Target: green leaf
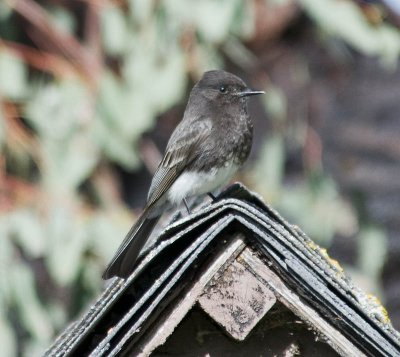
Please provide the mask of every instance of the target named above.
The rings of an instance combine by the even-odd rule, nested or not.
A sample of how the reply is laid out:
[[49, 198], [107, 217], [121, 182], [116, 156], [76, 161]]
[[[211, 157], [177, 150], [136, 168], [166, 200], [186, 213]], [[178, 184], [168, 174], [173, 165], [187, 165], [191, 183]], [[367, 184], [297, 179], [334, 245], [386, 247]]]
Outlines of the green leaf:
[[17, 350], [16, 337], [13, 330], [12, 326], [5, 317], [3, 311], [0, 310], [0, 340], [1, 352], [2, 356], [17, 356]]
[[82, 261], [82, 257], [87, 247], [88, 238], [77, 216], [73, 215], [73, 210], [68, 210], [65, 206], [59, 205], [52, 207], [47, 226], [48, 230], [47, 237], [49, 237], [48, 248], [48, 253], [46, 260], [50, 273], [59, 284], [63, 286], [70, 284], [76, 279], [81, 268], [80, 262]]
[[6, 306], [11, 301], [11, 297], [10, 284], [11, 284], [10, 277], [7, 273], [12, 265], [14, 250], [11, 242], [9, 228], [9, 215], [4, 215], [0, 217], [0, 306]]
[[282, 91], [278, 87], [271, 85], [269, 85], [268, 89], [263, 97], [263, 101], [266, 109], [268, 113], [272, 120], [281, 121], [285, 119], [287, 115], [287, 102], [286, 97]]
[[127, 89], [123, 82], [119, 81], [111, 72], [105, 72], [100, 83], [100, 89], [97, 104], [97, 116], [92, 128], [94, 136], [98, 146], [100, 146], [109, 159], [122, 165], [127, 169], [131, 169], [137, 166], [140, 161], [134, 148], [135, 140], [142, 133], [137, 129], [143, 119], [140, 117], [144, 114], [140, 108], [134, 108], [130, 111], [127, 110]]
[[196, 60], [198, 63], [199, 74], [205, 70], [219, 68], [223, 68], [224, 62], [220, 55], [219, 51], [214, 46], [209, 43], [199, 43], [197, 47], [197, 56]]
[[70, 34], [74, 34], [76, 30], [77, 26], [76, 20], [75, 19], [71, 12], [70, 12], [63, 8], [59, 6], [49, 6], [48, 8], [47, 6], [47, 10], [51, 15], [49, 17], [52, 22], [55, 26], [63, 32], [69, 33]]
[[[238, 37], [238, 39], [247, 39], [252, 38], [256, 29], [255, 26], [255, 7], [253, 3], [246, 1], [239, 1], [237, 4], [233, 18], [232, 17], [231, 32], [235, 35], [231, 37]], [[227, 39], [224, 39], [225, 42]]]
[[85, 179], [89, 177], [95, 166], [99, 158], [99, 151], [96, 146], [96, 144], [92, 138], [92, 134], [86, 133], [77, 133], [65, 141], [47, 141], [43, 140], [42, 145], [43, 152], [46, 165], [43, 173], [44, 183], [49, 190], [55, 190], [61, 192], [65, 192], [72, 191], [82, 183]]
[[102, 29], [101, 33], [104, 46], [107, 52], [112, 55], [121, 55], [125, 52], [127, 48], [127, 44], [128, 40], [134, 36], [134, 32], [129, 33], [128, 28], [124, 14], [120, 7], [113, 6], [112, 5], [103, 7], [101, 14], [101, 23]]
[[1, 1], [0, 4], [0, 20], [3, 21], [7, 20], [13, 11], [11, 6], [5, 1]]
[[144, 25], [149, 22], [150, 19], [154, 9], [154, 1], [150, 0], [128, 0], [130, 13], [132, 18], [140, 25]]
[[49, 343], [54, 333], [47, 313], [40, 301], [37, 295], [34, 278], [31, 270], [23, 264], [15, 264], [9, 272], [12, 277], [13, 285], [13, 292], [14, 300], [19, 312], [19, 314], [24, 326], [29, 332], [33, 339], [47, 343]]
[[48, 312], [49, 317], [51, 321], [52, 326], [54, 326], [55, 330], [59, 331], [65, 329], [65, 325], [69, 322], [68, 312], [65, 307], [65, 302], [61, 301], [56, 301], [52, 300], [46, 304], [46, 309]]
[[136, 167], [141, 163], [134, 147], [127, 138], [126, 138], [113, 128], [108, 126], [107, 120], [104, 119], [100, 114], [94, 125], [93, 131], [99, 146], [101, 147], [107, 157], [111, 160], [118, 163], [127, 169], [131, 169]]
[[376, 280], [378, 280], [386, 258], [387, 252], [387, 238], [383, 230], [373, 226], [369, 226], [362, 229], [358, 238], [359, 246], [359, 250], [358, 265], [361, 271], [366, 275]]
[[42, 138], [56, 140], [66, 140], [77, 128], [82, 127], [85, 122], [90, 119], [90, 112], [88, 106], [90, 102], [90, 98], [88, 90], [81, 82], [73, 80], [65, 80], [60, 82], [41, 85], [36, 85], [32, 99], [28, 102], [25, 112], [27, 119], [34, 127]]
[[312, 186], [309, 182], [305, 183], [303, 182], [293, 183], [282, 191], [282, 196], [277, 201], [279, 209], [291, 220], [295, 221], [308, 235], [325, 246], [329, 246], [332, 238], [335, 232], [339, 232], [344, 235], [350, 235], [355, 233], [357, 229], [357, 220], [351, 206], [341, 199], [333, 183], [330, 179], [322, 178], [318, 188]]
[[50, 84], [40, 87], [36, 94], [26, 107], [26, 118], [36, 130], [41, 140], [42, 157], [41, 168], [43, 181], [49, 191], [67, 192], [75, 188], [88, 177], [99, 159], [99, 153], [90, 123], [93, 118], [88, 106], [91, 100], [87, 89], [79, 81], [64, 81], [57, 84]]
[[107, 215], [103, 212], [99, 212], [92, 217], [87, 226], [88, 234], [90, 241], [89, 245], [94, 254], [103, 258], [105, 262], [110, 260], [112, 256], [131, 226], [134, 222], [134, 217], [126, 210], [118, 210], [111, 215]]
[[192, 1], [175, 1], [165, 1], [164, 4], [166, 8], [166, 11], [170, 18], [181, 23], [185, 27], [195, 27], [204, 42], [219, 43], [226, 39], [233, 25], [238, 26], [233, 20], [237, 20], [236, 16], [236, 11], [241, 2], [237, 0], [214, 0]]
[[2, 148], [5, 142], [6, 134], [5, 124], [5, 120], [3, 112], [3, 107], [1, 101], [0, 102], [0, 150], [2, 150]]
[[185, 89], [186, 77], [184, 62], [184, 56], [180, 48], [174, 45], [169, 45], [168, 56], [162, 57], [158, 54], [159, 50], [151, 43], [138, 42], [144, 46], [135, 45], [131, 53], [125, 57], [125, 62], [123, 68], [123, 76], [125, 83], [110, 72], [105, 72], [102, 78], [97, 106], [98, 118], [95, 124], [95, 134], [96, 138], [108, 157], [128, 168], [136, 167], [140, 162], [134, 149], [137, 140], [144, 132], [154, 125], [155, 117], [178, 101], [181, 97]]
[[21, 59], [10, 52], [4, 49], [0, 49], [0, 94], [13, 100], [19, 100], [23, 98], [26, 94], [27, 82], [27, 69], [25, 63]]
[[154, 117], [167, 109], [177, 102], [182, 96], [184, 92], [186, 83], [185, 58], [181, 48], [176, 44], [172, 43], [166, 48], [160, 44], [157, 47], [157, 42], [153, 44], [146, 44], [146, 39], [142, 38], [135, 46], [136, 46], [130, 55], [126, 57], [126, 61], [123, 68], [123, 74], [126, 81], [127, 93], [126, 103], [128, 113], [138, 117], [129, 125], [136, 125], [136, 131], [142, 132], [153, 124]]
[[264, 144], [260, 154], [260, 158], [256, 168], [255, 169], [255, 174], [254, 179], [258, 188], [262, 190], [268, 199], [274, 201], [280, 196], [282, 187], [281, 188], [284, 171], [285, 151], [283, 137], [279, 135], [276, 135], [267, 139]]
[[[133, 107], [127, 108], [132, 104], [128, 102], [132, 99], [128, 93], [130, 93], [130, 88], [109, 71], [104, 73], [101, 81], [100, 90], [98, 101], [98, 112], [103, 123], [119, 141], [120, 138], [129, 142], [133, 142], [133, 139], [142, 133], [137, 128], [141, 126], [143, 110], [147, 110], [148, 113], [150, 109], [145, 105], [138, 108]], [[137, 93], [144, 95], [142, 90], [139, 86], [137, 89]], [[142, 96], [141, 99], [146, 100]]]
[[232, 24], [237, 4], [237, 1], [227, 0], [222, 1], [208, 0], [204, 0], [200, 2], [196, 2], [196, 9], [193, 11], [194, 19], [197, 28], [201, 36], [207, 41], [218, 43], [222, 42], [227, 37]]
[[352, 1], [346, 0], [336, 1], [338, 0], [299, 0], [304, 8], [309, 14], [318, 24], [322, 28], [331, 35], [341, 38], [352, 46], [368, 55], [375, 55], [380, 56], [388, 65], [394, 65], [400, 53], [400, 33], [392, 26], [383, 23], [377, 26], [370, 24], [363, 14], [361, 9], [357, 4]]
[[28, 255], [33, 258], [37, 258], [43, 256], [45, 249], [45, 240], [43, 227], [40, 223], [39, 217], [34, 214], [34, 212], [28, 209], [21, 209], [12, 212], [9, 216], [9, 226], [10, 234]]

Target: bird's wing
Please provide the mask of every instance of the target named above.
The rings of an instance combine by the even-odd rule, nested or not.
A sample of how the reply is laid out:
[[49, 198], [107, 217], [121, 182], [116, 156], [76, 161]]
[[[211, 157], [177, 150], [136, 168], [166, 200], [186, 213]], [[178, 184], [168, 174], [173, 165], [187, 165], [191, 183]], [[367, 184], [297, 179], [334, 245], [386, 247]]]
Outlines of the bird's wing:
[[212, 125], [210, 121], [205, 119], [193, 122], [190, 126], [186, 124], [178, 126], [172, 135], [167, 147], [166, 152], [155, 174], [149, 191], [148, 202], [141, 216], [128, 233], [104, 273], [102, 278], [107, 279], [116, 276], [127, 278], [128, 277], [133, 265], [150, 234], [150, 233], [160, 217], [152, 215], [153, 206], [163, 194], [167, 191], [182, 172], [188, 163], [195, 159], [198, 146], [201, 141], [210, 134]]
[[178, 126], [172, 135], [166, 149], [166, 152], [155, 173], [149, 190], [147, 206], [149, 207], [159, 200], [168, 190], [180, 175], [184, 169], [196, 156], [198, 146], [201, 141], [210, 134], [212, 126], [211, 121], [203, 118], [202, 120], [197, 120], [190, 125]]

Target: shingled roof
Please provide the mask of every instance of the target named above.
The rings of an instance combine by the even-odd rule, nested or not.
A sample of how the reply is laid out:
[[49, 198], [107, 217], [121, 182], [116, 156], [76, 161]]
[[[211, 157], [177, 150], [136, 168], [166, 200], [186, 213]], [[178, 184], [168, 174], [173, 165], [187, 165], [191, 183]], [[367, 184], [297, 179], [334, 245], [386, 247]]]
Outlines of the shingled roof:
[[[216, 329], [236, 343], [237, 350], [259, 328], [272, 320], [271, 311], [282, 306], [293, 315], [292, 322], [301, 324], [314, 338], [327, 346], [334, 355], [351, 356], [400, 356], [400, 335], [394, 330], [384, 309], [375, 298], [366, 294], [356, 287], [344, 273], [341, 267], [310, 239], [296, 227], [288, 223], [258, 197], [239, 184], [234, 184], [221, 194], [213, 203], [201, 206], [187, 217], [176, 219], [158, 235], [154, 245], [147, 250], [128, 279], [114, 279], [79, 321], [72, 323], [57, 339], [47, 352], [46, 356], [63, 356], [166, 355], [165, 346], [174, 334], [181, 333], [179, 328], [195, 309], [200, 310], [216, 322]], [[292, 355], [296, 355], [300, 347], [295, 342], [290, 346]], [[189, 336], [183, 344], [190, 345]]]

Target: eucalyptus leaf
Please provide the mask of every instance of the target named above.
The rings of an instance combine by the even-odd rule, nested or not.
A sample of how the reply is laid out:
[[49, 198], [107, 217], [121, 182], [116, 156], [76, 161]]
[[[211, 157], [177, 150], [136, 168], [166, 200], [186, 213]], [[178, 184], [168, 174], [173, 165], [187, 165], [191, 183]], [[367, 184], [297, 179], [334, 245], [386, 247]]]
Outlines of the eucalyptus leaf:
[[44, 351], [46, 351], [49, 346], [49, 345], [52, 341], [49, 342], [32, 339], [29, 340], [28, 339], [22, 348], [21, 347], [22, 353], [22, 357], [39, 357], [43, 356]]
[[[255, 8], [253, 3], [246, 1], [238, 1], [237, 4], [234, 15], [232, 19], [231, 30], [232, 33], [239, 38], [243, 39], [247, 39], [251, 38], [254, 34], [256, 29], [255, 26]], [[286, 1], [291, 1], [289, 0], [283, 0]], [[226, 41], [226, 39], [223, 40]]]
[[41, 85], [37, 85], [34, 91], [35, 93], [30, 101], [27, 103], [25, 112], [26, 118], [38, 132], [41, 138], [45, 139], [60, 140], [66, 140], [73, 134], [75, 130], [85, 124], [89, 118], [89, 111], [88, 104], [91, 102], [88, 90], [81, 82], [73, 80], [69, 81], [65, 80], [58, 83], [53, 83]]
[[37, 215], [31, 209], [22, 209], [12, 212], [9, 216], [9, 227], [10, 235], [14, 238], [18, 245], [20, 245], [26, 254], [33, 258], [37, 258], [43, 256], [45, 249], [45, 240], [43, 227]]
[[263, 97], [263, 102], [269, 116], [272, 120], [281, 121], [285, 119], [287, 115], [287, 102], [286, 97], [279, 87], [272, 85], [271, 84]]
[[15, 100], [20, 100], [26, 95], [27, 81], [27, 69], [25, 64], [20, 58], [8, 51], [0, 47], [0, 93], [4, 96], [10, 99]]
[[5, 1], [1, 1], [0, 4], [0, 20], [3, 21], [7, 20], [11, 14], [12, 12], [12, 7]]
[[81, 268], [80, 262], [82, 261], [82, 257], [87, 247], [87, 236], [84, 229], [77, 216], [74, 215], [72, 210], [67, 210], [63, 205], [55, 205], [51, 210], [48, 220], [48, 230], [47, 235], [49, 240], [48, 245], [48, 253], [46, 260], [50, 273], [59, 284], [63, 286], [70, 284], [77, 279], [78, 273]]
[[181, 49], [178, 46], [170, 45], [167, 56], [158, 56], [156, 52], [146, 57], [142, 56], [136, 57], [134, 55], [127, 57], [127, 61], [124, 68], [124, 74], [126, 75], [128, 91], [127, 94], [127, 105], [128, 113], [136, 118], [129, 123], [135, 127], [135, 131], [140, 133], [147, 129], [153, 124], [155, 116], [169, 108], [181, 98], [184, 92], [186, 81], [186, 75], [184, 69], [184, 56]]
[[94, 253], [96, 255], [104, 259], [104, 262], [109, 261], [117, 248], [133, 223], [134, 219], [130, 213], [126, 210], [114, 212], [112, 215], [106, 215], [105, 213], [99, 212], [93, 216], [87, 225], [88, 235], [90, 238], [90, 248]]
[[315, 240], [325, 246], [329, 245], [335, 232], [339, 232], [345, 235], [355, 234], [357, 228], [357, 222], [355, 214], [351, 206], [342, 200], [337, 191], [333, 182], [326, 178], [322, 180], [317, 189], [313, 187], [308, 183], [299, 183], [289, 185], [282, 191], [282, 195], [277, 203], [280, 210], [309, 234]]
[[47, 11], [51, 14], [50, 18], [53, 23], [55, 23], [56, 27], [62, 31], [67, 33], [72, 34], [76, 31], [77, 25], [76, 21], [71, 12], [70, 12], [63, 8], [59, 6], [48, 6]]
[[[137, 135], [136, 127], [139, 120], [134, 117], [142, 115], [140, 109], [130, 112], [128, 108], [130, 93], [129, 86], [110, 72], [106, 72], [102, 78], [98, 103], [98, 109], [100, 118], [107, 127], [117, 135], [124, 138], [128, 141], [130, 141]], [[141, 94], [141, 89], [137, 88], [138, 93]], [[149, 110], [146, 106], [145, 109]], [[140, 99], [145, 99], [141, 97]]]
[[101, 276], [104, 268], [104, 264], [101, 267], [92, 260], [88, 260], [86, 263], [85, 268], [82, 272], [82, 283], [88, 291], [97, 293], [101, 291], [100, 290], [99, 288], [103, 283]]
[[371, 226], [367, 226], [362, 229], [358, 237], [359, 247], [358, 265], [361, 271], [368, 276], [372, 277], [377, 281], [382, 270], [387, 254], [387, 238], [383, 230], [377, 227]]
[[10, 288], [11, 284], [10, 276], [8, 273], [13, 261], [14, 248], [11, 241], [9, 227], [10, 229], [9, 218], [8, 214], [0, 217], [0, 308], [10, 303], [12, 297]]
[[101, 14], [101, 31], [103, 43], [106, 50], [108, 54], [115, 55], [121, 55], [125, 52], [127, 43], [129, 39], [129, 36], [134, 36], [134, 34], [128, 32], [128, 27], [127, 23], [126, 18], [121, 8], [112, 5], [108, 5], [103, 8]]
[[191, 13], [193, 14], [195, 23], [200, 35], [206, 40], [211, 42], [218, 43], [227, 37], [231, 27], [238, 1], [226, 0], [217, 1], [213, 0], [204, 0], [200, 2], [196, 2], [196, 9]]
[[150, 83], [145, 87], [145, 91], [151, 100], [157, 114], [161, 113], [173, 105], [183, 96], [186, 84], [185, 59], [181, 48], [177, 46], [170, 46], [168, 55], [162, 60], [158, 60], [158, 65], [154, 64], [154, 77], [156, 81], [156, 86], [154, 83]]
[[166, 10], [169, 16], [175, 20], [180, 22], [185, 26], [193, 26], [197, 30], [203, 41], [213, 43], [219, 43], [226, 39], [234, 22], [237, 8], [241, 2], [238, 0], [222, 0], [184, 1], [169, 0], [165, 1]]
[[0, 148], [1, 150], [5, 142], [6, 137], [5, 120], [3, 111], [3, 107], [1, 101], [0, 99]]
[[144, 25], [149, 22], [150, 17], [151, 19], [152, 12], [154, 9], [154, 1], [152, 0], [128, 0], [130, 13], [131, 17], [139, 24]]
[[99, 158], [99, 151], [88, 122], [92, 119], [88, 106], [91, 101], [88, 90], [78, 81], [64, 81], [58, 84], [43, 85], [26, 107], [26, 118], [36, 130], [41, 140], [43, 184], [51, 191], [68, 191], [72, 190], [88, 177]]
[[341, 38], [355, 48], [356, 48], [368, 55], [378, 55], [388, 64], [394, 65], [400, 54], [400, 32], [392, 26], [382, 23], [378, 25], [374, 25], [370, 24], [362, 12], [362, 10], [355, 2], [347, 0], [338, 1], [336, 0], [300, 0], [301, 5], [318, 24], [322, 28], [330, 34], [337, 37]]
[[26, 265], [21, 263], [22, 264], [14, 264], [9, 273], [12, 277], [13, 285], [12, 289], [15, 303], [18, 309], [20, 317], [24, 326], [35, 341], [42, 341], [46, 343], [49, 343], [54, 333], [47, 312], [41, 303], [37, 295], [33, 273]]
[[137, 167], [140, 162], [137, 152], [134, 147], [130, 142], [130, 141], [122, 136], [116, 131], [107, 127], [106, 120], [101, 119], [101, 115], [96, 122], [93, 128], [94, 133], [99, 146], [101, 147], [105, 154], [110, 160], [118, 163], [127, 169], [131, 169]]
[[96, 123], [96, 136], [108, 156], [128, 168], [136, 167], [139, 161], [134, 149], [137, 140], [143, 133], [154, 125], [155, 116], [173, 105], [183, 94], [186, 81], [184, 69], [184, 55], [178, 46], [170, 46], [168, 56], [159, 56], [155, 45], [146, 43], [144, 39], [140, 39], [130, 54], [126, 56], [123, 68], [123, 77], [126, 81], [119, 80], [110, 72], [106, 72], [102, 78], [100, 94], [98, 105], [98, 112], [100, 121]]
[[57, 143], [49, 141], [43, 141], [42, 150], [43, 148], [43, 157], [45, 161], [45, 165], [43, 170], [43, 185], [48, 192], [57, 193], [71, 194], [71, 193], [91, 172], [98, 159], [91, 149], [86, 147], [87, 142], [86, 142], [74, 147], [68, 143]]
[[83, 132], [79, 132], [71, 136], [68, 141], [57, 142], [53, 141], [43, 141], [43, 155], [46, 160], [46, 180], [44, 181], [48, 188], [55, 188], [61, 192], [74, 190], [77, 187], [91, 174], [100, 157], [100, 153], [92, 136], [92, 133]]
[[269, 200], [275, 201], [280, 196], [282, 187], [281, 188], [284, 171], [285, 151], [283, 137], [278, 134], [267, 139], [264, 144], [260, 154], [260, 158], [256, 168], [255, 169], [255, 173], [253, 178], [256, 184], [264, 193]]
[[12, 326], [5, 317], [3, 312], [0, 309], [0, 336], [1, 356], [17, 356], [17, 342], [16, 337], [12, 328]]
[[68, 321], [69, 315], [68, 317], [68, 312], [65, 308], [62, 301], [51, 301], [46, 304], [46, 310], [48, 311], [49, 315], [49, 319], [51, 319], [51, 322], [55, 329], [55, 330], [59, 330], [63, 329]]
[[197, 46], [197, 51], [196, 56], [198, 64], [199, 72], [199, 76], [205, 70], [215, 69], [216, 68], [223, 68], [224, 63], [219, 53], [216, 48], [208, 43], [198, 43]]

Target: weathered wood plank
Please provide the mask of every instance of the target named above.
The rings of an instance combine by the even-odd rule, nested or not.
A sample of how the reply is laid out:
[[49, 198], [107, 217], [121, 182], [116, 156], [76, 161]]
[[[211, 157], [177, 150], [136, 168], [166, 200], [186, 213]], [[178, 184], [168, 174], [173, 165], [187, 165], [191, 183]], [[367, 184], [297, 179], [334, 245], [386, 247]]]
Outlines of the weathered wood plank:
[[203, 291], [208, 282], [225, 266], [230, 264], [245, 247], [242, 234], [238, 234], [227, 246], [223, 252], [217, 256], [202, 275], [178, 302], [173, 307], [169, 313], [164, 316], [162, 320], [152, 328], [151, 332], [147, 334], [138, 347], [136, 356], [140, 357], [149, 356], [155, 349], [166, 341], [176, 327], [195, 303], [198, 297]]
[[276, 298], [297, 315], [301, 319], [309, 325], [316, 333], [316, 338], [325, 340], [330, 345], [342, 356], [354, 356], [361, 357], [366, 355], [361, 351], [338, 330], [330, 324], [320, 315], [313, 309], [302, 301], [297, 294], [288, 288], [280, 278], [262, 261], [247, 247], [237, 259], [250, 271], [275, 293]]
[[244, 340], [254, 327], [264, 316], [275, 303], [276, 299], [274, 293], [241, 264], [235, 260], [227, 268], [220, 277], [211, 280], [198, 300], [203, 310], [218, 323], [234, 338], [240, 341]]

